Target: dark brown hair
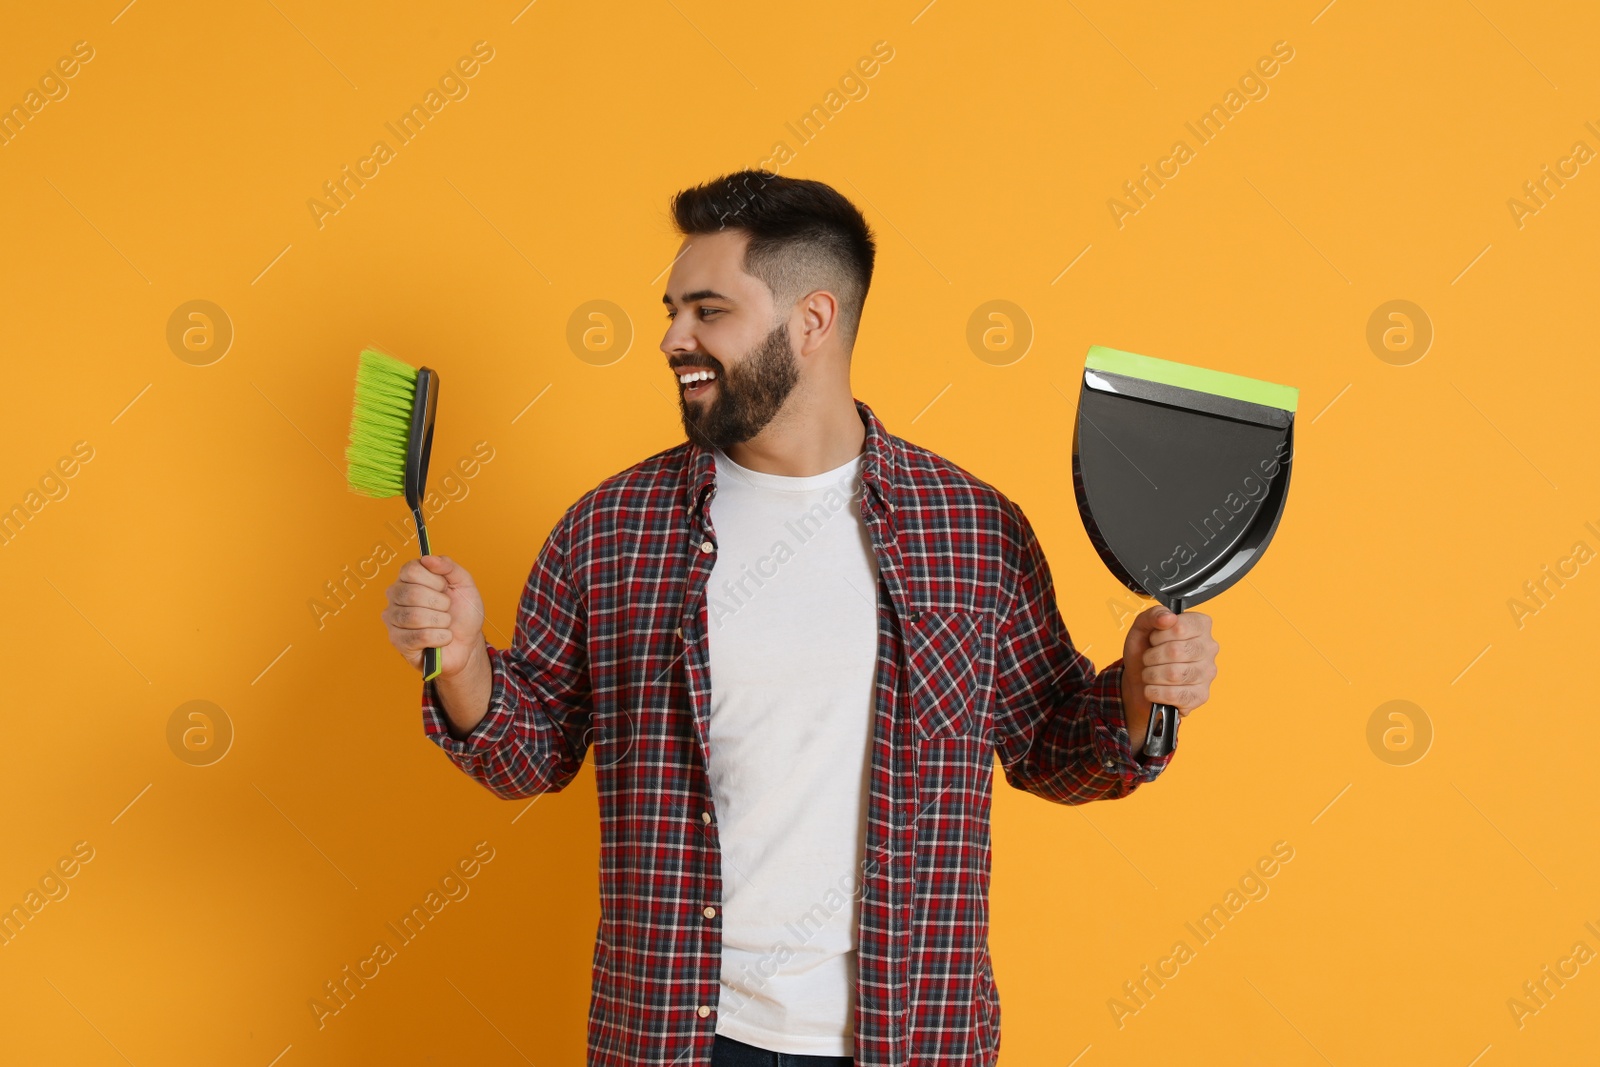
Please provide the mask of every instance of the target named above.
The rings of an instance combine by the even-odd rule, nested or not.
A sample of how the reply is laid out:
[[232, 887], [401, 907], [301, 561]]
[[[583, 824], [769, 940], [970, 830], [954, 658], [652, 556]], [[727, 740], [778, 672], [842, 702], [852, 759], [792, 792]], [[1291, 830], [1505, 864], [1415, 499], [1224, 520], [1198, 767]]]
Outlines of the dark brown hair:
[[729, 228], [747, 233], [749, 240], [742, 269], [769, 286], [781, 316], [803, 295], [821, 288], [835, 293], [840, 303], [840, 332], [847, 351], [854, 345], [875, 261], [875, 237], [860, 211], [835, 189], [821, 182], [785, 177], [766, 170], [743, 170], [676, 193], [670, 205], [677, 230], [684, 236], [713, 234]]

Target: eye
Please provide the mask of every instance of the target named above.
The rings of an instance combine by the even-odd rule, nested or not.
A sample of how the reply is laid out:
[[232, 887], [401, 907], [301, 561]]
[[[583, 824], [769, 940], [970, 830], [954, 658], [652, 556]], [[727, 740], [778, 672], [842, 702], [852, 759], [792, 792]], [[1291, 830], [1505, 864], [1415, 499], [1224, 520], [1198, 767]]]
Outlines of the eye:
[[700, 310], [702, 318], [714, 314], [722, 313], [723, 309], [709, 308], [701, 308]]

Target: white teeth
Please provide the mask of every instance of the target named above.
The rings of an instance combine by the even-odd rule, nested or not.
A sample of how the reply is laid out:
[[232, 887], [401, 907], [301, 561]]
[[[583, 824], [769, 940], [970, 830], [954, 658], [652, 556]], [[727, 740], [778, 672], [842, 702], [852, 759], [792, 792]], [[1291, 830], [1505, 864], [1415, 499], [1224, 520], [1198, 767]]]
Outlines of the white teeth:
[[680, 384], [688, 384], [697, 381], [714, 379], [715, 373], [708, 370], [702, 370], [679, 375]]

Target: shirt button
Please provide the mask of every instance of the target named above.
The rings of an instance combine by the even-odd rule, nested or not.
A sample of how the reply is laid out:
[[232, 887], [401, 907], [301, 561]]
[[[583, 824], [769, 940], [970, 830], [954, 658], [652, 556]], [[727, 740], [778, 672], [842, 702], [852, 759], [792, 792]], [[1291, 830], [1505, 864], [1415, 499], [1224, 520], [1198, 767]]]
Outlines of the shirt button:
[[703, 553], [711, 553], [714, 548], [714, 544], [708, 540], [701, 543], [700, 548]]
[[714, 906], [706, 906], [703, 910], [703, 915], [708, 919], [716, 917], [716, 910]]
[[697, 1014], [702, 1018], [708, 1017], [711, 1011], [710, 1006], [702, 1005], [697, 1008]]
[[677, 627], [675, 631], [676, 635], [681, 638], [683, 636], [683, 632], [681, 627]]
[[702, 812], [702, 819], [704, 823], [709, 824], [712, 818], [709, 812]]

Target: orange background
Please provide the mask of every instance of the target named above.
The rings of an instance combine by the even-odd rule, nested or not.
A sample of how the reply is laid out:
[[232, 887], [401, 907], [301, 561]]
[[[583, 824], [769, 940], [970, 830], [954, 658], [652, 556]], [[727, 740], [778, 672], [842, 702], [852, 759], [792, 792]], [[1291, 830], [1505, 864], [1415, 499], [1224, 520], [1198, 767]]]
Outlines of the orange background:
[[[487, 442], [493, 458], [459, 479], [429, 532], [477, 576], [500, 644], [533, 557], [561, 510], [599, 479], [683, 438], [660, 342], [671, 192], [790, 150], [782, 173], [827, 180], [862, 208], [880, 236], [879, 265], [855, 357], [855, 388], [893, 431], [949, 457], [1015, 498], [1038, 527], [1074, 637], [1099, 665], [1117, 658], [1131, 598], [1089, 548], [1072, 500], [1068, 450], [1082, 358], [1096, 343], [1295, 385], [1302, 391], [1293, 492], [1274, 545], [1249, 578], [1206, 606], [1223, 650], [1211, 701], [1187, 720], [1171, 770], [1124, 802], [1066, 810], [996, 784], [992, 934], [1008, 1064], [1557, 1064], [1596, 1059], [1600, 967], [1591, 961], [1519, 1026], [1507, 1002], [1600, 928], [1588, 616], [1600, 600], [1600, 494], [1592, 456], [1594, 247], [1600, 192], [1592, 161], [1521, 225], [1506, 203], [1600, 127], [1592, 5], [1249, 3], [1201, 13], [1109, 4], [823, 3], [779, 9], [713, 2], [373, 4], [341, 13], [301, 0], [219, 5], [114, 0], [13, 11], [0, 42], [0, 104], [20, 103], [80, 40], [94, 53], [0, 150], [8, 236], [0, 274], [8, 417], [0, 421], [0, 507], [40, 505], [0, 548], [9, 667], [0, 904], [20, 903], [79, 841], [93, 854], [0, 952], [0, 1061], [30, 1063], [581, 1062], [597, 892], [593, 773], [536, 804], [503, 803], [453, 768], [421, 732], [417, 687], [377, 620], [396, 561], [319, 624], [311, 603], [407, 521], [401, 504], [354, 497], [341, 481], [356, 354], [371, 344], [443, 375], [434, 475]], [[457, 900], [321, 1030], [307, 1003], [482, 841], [493, 853]], [[308, 204], [480, 40], [494, 56], [320, 228]], [[1281, 840], [1294, 854], [1203, 948], [1185, 931]], [[1294, 54], [1205, 146], [1185, 130], [1282, 40]], [[1368, 318], [1397, 298], [1420, 307], [1435, 333], [1428, 351], [1368, 345]], [[1120, 227], [1107, 202], [1182, 139], [1194, 157]], [[1120, 1027], [1107, 1003], [1183, 939], [1195, 957]], [[223, 758], [198, 767], [206, 736], [168, 743], [173, 714], [198, 699], [234, 732]], [[973, 312], [991, 299], [1015, 303], [1028, 350], [969, 346]], [[168, 319], [194, 299], [221, 308], [233, 340], [168, 344]], [[568, 344], [573, 311], [598, 299], [622, 309], [590, 350]], [[1571, 577], [1520, 621], [1508, 603], [1550, 565]], [[828, 95], [879, 40], [893, 53], [850, 98]], [[1416, 705], [1407, 728], [1369, 742], [1374, 712], [1394, 699]], [[807, 144], [785, 124], [837, 105]], [[50, 480], [79, 441], [93, 458]]]

